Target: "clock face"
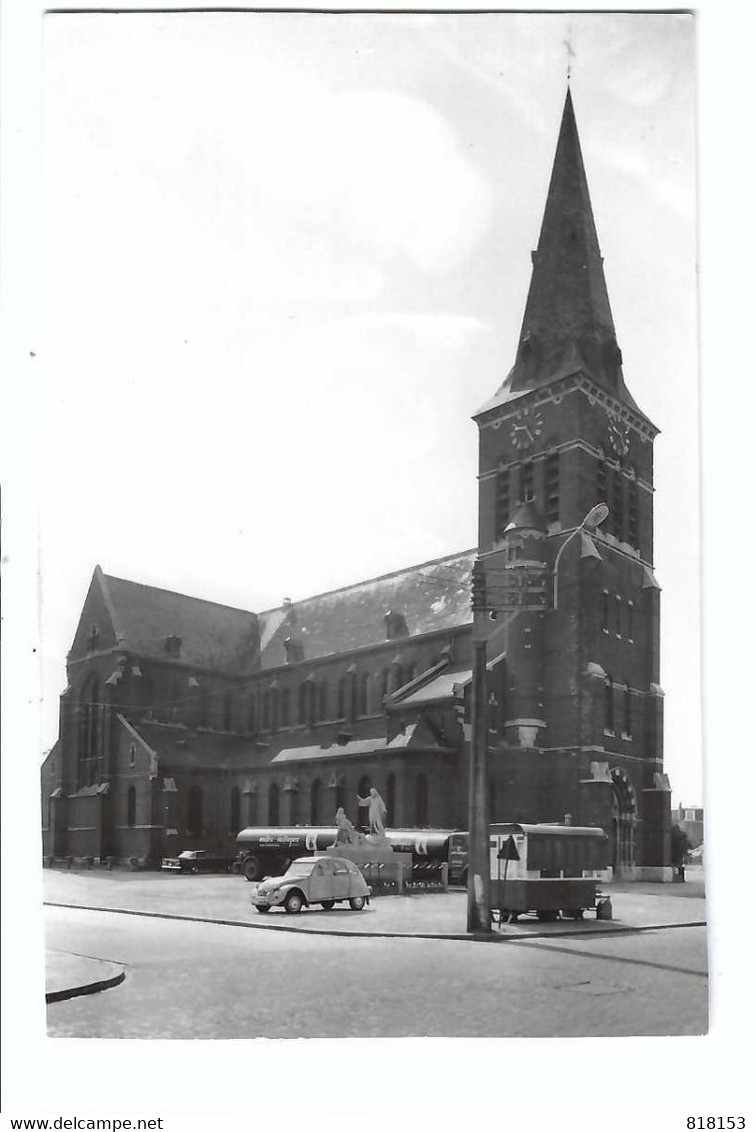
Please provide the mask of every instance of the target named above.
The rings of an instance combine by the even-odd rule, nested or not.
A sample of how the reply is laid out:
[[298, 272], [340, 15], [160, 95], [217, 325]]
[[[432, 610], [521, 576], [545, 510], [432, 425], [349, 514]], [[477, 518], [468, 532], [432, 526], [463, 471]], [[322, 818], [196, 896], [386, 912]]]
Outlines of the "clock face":
[[629, 449], [629, 429], [627, 424], [615, 417], [610, 417], [608, 425], [609, 442], [614, 451], [620, 455], [626, 455]]
[[543, 431], [543, 416], [539, 409], [532, 409], [524, 408], [516, 416], [510, 430], [510, 437], [513, 444], [518, 450], [524, 450], [536, 441]]

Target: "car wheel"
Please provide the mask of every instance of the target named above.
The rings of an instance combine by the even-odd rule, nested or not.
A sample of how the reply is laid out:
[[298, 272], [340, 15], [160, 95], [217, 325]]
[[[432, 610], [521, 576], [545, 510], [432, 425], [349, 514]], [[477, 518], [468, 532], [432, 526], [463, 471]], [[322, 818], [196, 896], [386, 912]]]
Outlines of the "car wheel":
[[540, 922], [553, 922], [559, 919], [559, 911], [542, 911], [537, 913], [537, 917]]
[[332, 899], [330, 900], [321, 901], [321, 905], [323, 909], [327, 911], [332, 910], [335, 905], [335, 900]]
[[297, 914], [301, 912], [304, 905], [304, 900], [302, 894], [297, 890], [292, 890], [286, 898], [284, 905], [286, 912], [292, 914]]
[[243, 874], [246, 880], [250, 882], [261, 880], [263, 871], [261, 862], [258, 857], [251, 855], [245, 859], [242, 869]]
[[257, 911], [262, 914], [268, 913], [270, 910], [270, 906], [265, 904], [263, 905], [256, 905]]
[[349, 903], [350, 907], [354, 910], [362, 910], [365, 905], [365, 897], [358, 896], [349, 899]]

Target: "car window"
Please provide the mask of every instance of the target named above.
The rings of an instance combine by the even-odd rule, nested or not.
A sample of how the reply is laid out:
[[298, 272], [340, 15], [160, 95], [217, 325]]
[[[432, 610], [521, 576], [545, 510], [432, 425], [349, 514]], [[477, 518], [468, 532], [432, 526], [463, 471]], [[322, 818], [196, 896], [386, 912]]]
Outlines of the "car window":
[[348, 873], [349, 871], [348, 862], [339, 860], [341, 861], [335, 861], [333, 864], [334, 873], [339, 874]]

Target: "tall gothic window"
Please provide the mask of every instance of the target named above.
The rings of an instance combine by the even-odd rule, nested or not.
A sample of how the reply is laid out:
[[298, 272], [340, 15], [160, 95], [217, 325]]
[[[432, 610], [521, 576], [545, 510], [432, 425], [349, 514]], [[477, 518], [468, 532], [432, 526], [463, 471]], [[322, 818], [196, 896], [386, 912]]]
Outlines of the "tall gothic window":
[[637, 481], [631, 481], [628, 488], [628, 527], [627, 538], [631, 546], [637, 549], [639, 548], [639, 490]]
[[630, 642], [634, 642], [634, 613], [635, 609], [633, 601], [629, 601], [627, 607], [627, 637]]
[[363, 672], [358, 676], [357, 693], [357, 713], [365, 716], [368, 712], [369, 700], [369, 688], [370, 678], [369, 673]]
[[624, 696], [623, 729], [623, 734], [628, 738], [632, 737], [632, 693], [628, 684], [625, 689]]
[[509, 469], [501, 469], [496, 476], [496, 495], [495, 506], [496, 538], [501, 538], [505, 528], [509, 521], [510, 509], [510, 476]]
[[604, 590], [602, 593], [602, 628], [604, 632], [609, 633], [609, 616], [610, 600], [608, 591]]
[[98, 678], [94, 677], [84, 686], [79, 703], [79, 727], [77, 761], [77, 788], [94, 784], [99, 776], [99, 763], [101, 740], [100, 728], [101, 710], [101, 687]]
[[322, 820], [321, 811], [322, 785], [320, 779], [315, 779], [312, 784], [310, 798], [310, 823], [315, 826], [319, 825]]
[[233, 693], [229, 691], [225, 693], [223, 700], [223, 730], [228, 732], [232, 730], [233, 718]]
[[268, 797], [268, 825], [275, 826], [279, 825], [280, 809], [280, 794], [278, 784], [274, 782], [270, 785]]
[[328, 718], [328, 682], [324, 680], [318, 683], [317, 692], [317, 718], [322, 721]]
[[610, 501], [612, 520], [612, 528], [616, 538], [621, 541], [626, 540], [624, 497], [624, 477], [618, 469], [614, 471], [612, 485], [612, 497]]
[[249, 692], [247, 700], [247, 725], [248, 731], [253, 733], [256, 729], [256, 696], [254, 692]]
[[136, 789], [134, 785], [128, 786], [126, 804], [126, 824], [130, 827], [136, 826]]
[[560, 513], [559, 452], [552, 452], [547, 455], [545, 465], [546, 511], [547, 522], [551, 523], [559, 521]]
[[520, 478], [520, 497], [523, 502], [533, 501], [535, 497], [534, 492], [534, 467], [532, 461], [526, 461], [521, 465]]
[[607, 674], [604, 684], [604, 727], [607, 732], [614, 734], [614, 690], [611, 676]]
[[279, 722], [281, 727], [288, 727], [290, 720], [290, 691], [288, 687], [284, 687], [281, 691], [279, 709]]
[[298, 711], [297, 720], [300, 725], [305, 725], [307, 721], [307, 684], [304, 682], [300, 684], [298, 691]]
[[344, 675], [339, 678], [337, 690], [337, 718], [344, 719], [347, 713], [348, 687], [349, 683], [348, 676]]

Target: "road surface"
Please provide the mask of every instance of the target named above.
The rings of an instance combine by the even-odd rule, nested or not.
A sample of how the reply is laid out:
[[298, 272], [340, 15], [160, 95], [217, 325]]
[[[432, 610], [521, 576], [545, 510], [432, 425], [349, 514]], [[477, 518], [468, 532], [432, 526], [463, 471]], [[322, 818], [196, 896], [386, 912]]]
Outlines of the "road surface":
[[186, 923], [107, 912], [47, 907], [47, 947], [124, 964], [127, 978], [119, 987], [48, 1006], [48, 1031], [51, 1036], [118, 1038], [175, 1038], [475, 1036], [583, 1036], [701, 1034], [707, 1026], [706, 928], [680, 927], [628, 935], [541, 939], [512, 943], [482, 943], [448, 940], [345, 938], [254, 930], [208, 923]]

